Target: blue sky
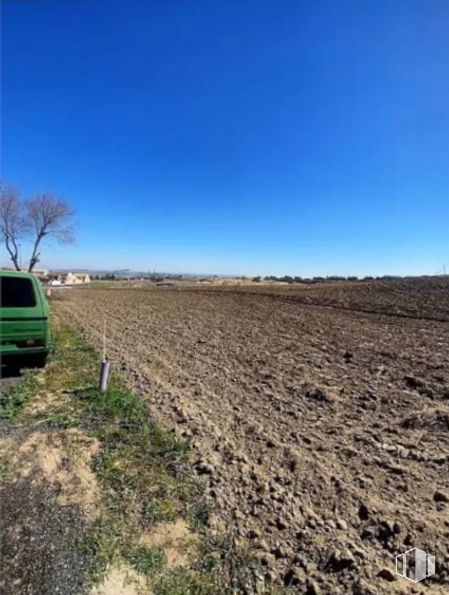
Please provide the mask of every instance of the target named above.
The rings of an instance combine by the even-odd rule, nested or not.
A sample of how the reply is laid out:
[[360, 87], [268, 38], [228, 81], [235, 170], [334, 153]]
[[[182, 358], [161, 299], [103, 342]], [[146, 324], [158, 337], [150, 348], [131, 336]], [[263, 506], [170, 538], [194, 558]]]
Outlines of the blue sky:
[[77, 244], [70, 248], [48, 245], [41, 264], [52, 267], [132, 268], [149, 270], [249, 274], [334, 274], [433, 273], [449, 262], [449, 10], [448, 0], [269, 0], [170, 0], [5, 0], [2, 11], [2, 177], [28, 194], [48, 189], [68, 199], [76, 207], [79, 225]]

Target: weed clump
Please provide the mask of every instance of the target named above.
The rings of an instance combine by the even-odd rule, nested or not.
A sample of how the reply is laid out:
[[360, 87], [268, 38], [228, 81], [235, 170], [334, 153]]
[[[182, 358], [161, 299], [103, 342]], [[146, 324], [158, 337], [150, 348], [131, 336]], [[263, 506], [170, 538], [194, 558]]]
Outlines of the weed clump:
[[0, 393], [0, 420], [9, 420], [11, 421], [17, 418], [25, 406], [37, 392], [39, 388], [39, 384], [33, 371], [27, 370], [23, 376], [20, 383], [9, 391], [4, 393]]

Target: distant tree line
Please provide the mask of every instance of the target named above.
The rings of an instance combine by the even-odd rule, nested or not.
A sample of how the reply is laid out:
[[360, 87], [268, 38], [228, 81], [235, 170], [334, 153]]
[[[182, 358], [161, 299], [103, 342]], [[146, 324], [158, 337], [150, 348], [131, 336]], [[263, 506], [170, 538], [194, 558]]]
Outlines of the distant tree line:
[[272, 282], [282, 282], [291, 284], [296, 283], [310, 284], [328, 282], [347, 282], [380, 280], [386, 280], [399, 279], [399, 276], [395, 276], [387, 275], [374, 277], [370, 276], [359, 277], [355, 276], [339, 276], [335, 275], [331, 276], [315, 276], [311, 278], [306, 278], [299, 276], [292, 276], [288, 275], [280, 276], [269, 275], [264, 277], [260, 276], [256, 276], [252, 278], [253, 282], [271, 281]]
[[91, 280], [98, 281], [96, 280], [101, 280], [114, 281], [117, 279], [116, 275], [111, 273], [106, 273], [104, 274], [91, 274], [90, 276]]
[[126, 275], [124, 274], [119, 274], [111, 272], [105, 272], [103, 273], [91, 273], [89, 277], [93, 280], [110, 281], [116, 281], [138, 280], [143, 279], [154, 282], [161, 282], [167, 280], [182, 280], [183, 276], [180, 274], [169, 274], [147, 273], [139, 273]]

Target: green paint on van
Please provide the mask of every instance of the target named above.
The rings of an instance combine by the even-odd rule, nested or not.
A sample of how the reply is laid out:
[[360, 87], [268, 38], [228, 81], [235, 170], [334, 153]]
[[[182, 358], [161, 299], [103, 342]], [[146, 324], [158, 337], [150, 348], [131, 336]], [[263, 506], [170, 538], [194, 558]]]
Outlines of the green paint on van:
[[3, 364], [13, 364], [39, 367], [45, 365], [46, 359], [50, 349], [50, 308], [40, 280], [34, 274], [5, 270], [0, 270], [0, 357]]

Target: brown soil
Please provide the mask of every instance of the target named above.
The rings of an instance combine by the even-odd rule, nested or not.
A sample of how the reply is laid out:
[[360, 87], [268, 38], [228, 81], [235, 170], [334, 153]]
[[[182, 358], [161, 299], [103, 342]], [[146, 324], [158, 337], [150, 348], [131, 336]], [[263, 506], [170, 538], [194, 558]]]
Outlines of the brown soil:
[[0, 576], [0, 593], [20, 595], [64, 593], [68, 595], [85, 593], [85, 565], [82, 557], [74, 546], [82, 532], [97, 513], [99, 501], [99, 489], [90, 465], [98, 444], [79, 430], [51, 431], [42, 426], [37, 428], [22, 427], [10, 428], [6, 434], [0, 436], [0, 459], [6, 467], [4, 478], [0, 486], [0, 557], [2, 564]]
[[[241, 542], [253, 546], [270, 580], [295, 587], [298, 592], [355, 593], [449, 592], [449, 283], [446, 279], [297, 288], [169, 289], [84, 289], [68, 291], [57, 307], [71, 317], [99, 348], [104, 318], [108, 321], [108, 348], [114, 367], [124, 369], [131, 385], [150, 401], [153, 413], [163, 424], [192, 439], [198, 474], [205, 478], [207, 492], [217, 511], [211, 521], [212, 529], [234, 528]], [[395, 555], [416, 546], [436, 554], [437, 574], [417, 587], [395, 576]]]
[[130, 567], [123, 566], [119, 567], [113, 567], [109, 569], [100, 585], [93, 588], [90, 595], [150, 595], [148, 588], [142, 576]]
[[162, 549], [166, 557], [167, 567], [183, 566], [188, 563], [188, 555], [192, 550], [195, 540], [187, 524], [184, 520], [180, 519], [174, 522], [158, 524], [149, 532], [142, 535], [137, 544], [154, 548]]
[[32, 476], [34, 482], [43, 481], [58, 485], [57, 503], [62, 506], [78, 505], [82, 507], [88, 516], [95, 517], [99, 500], [99, 491], [95, 476], [90, 467], [92, 457], [97, 451], [98, 443], [78, 430], [70, 429], [65, 431], [48, 433], [37, 431], [30, 434], [22, 444], [12, 441], [11, 447], [6, 455], [7, 459], [15, 470], [12, 479], [17, 482]]

